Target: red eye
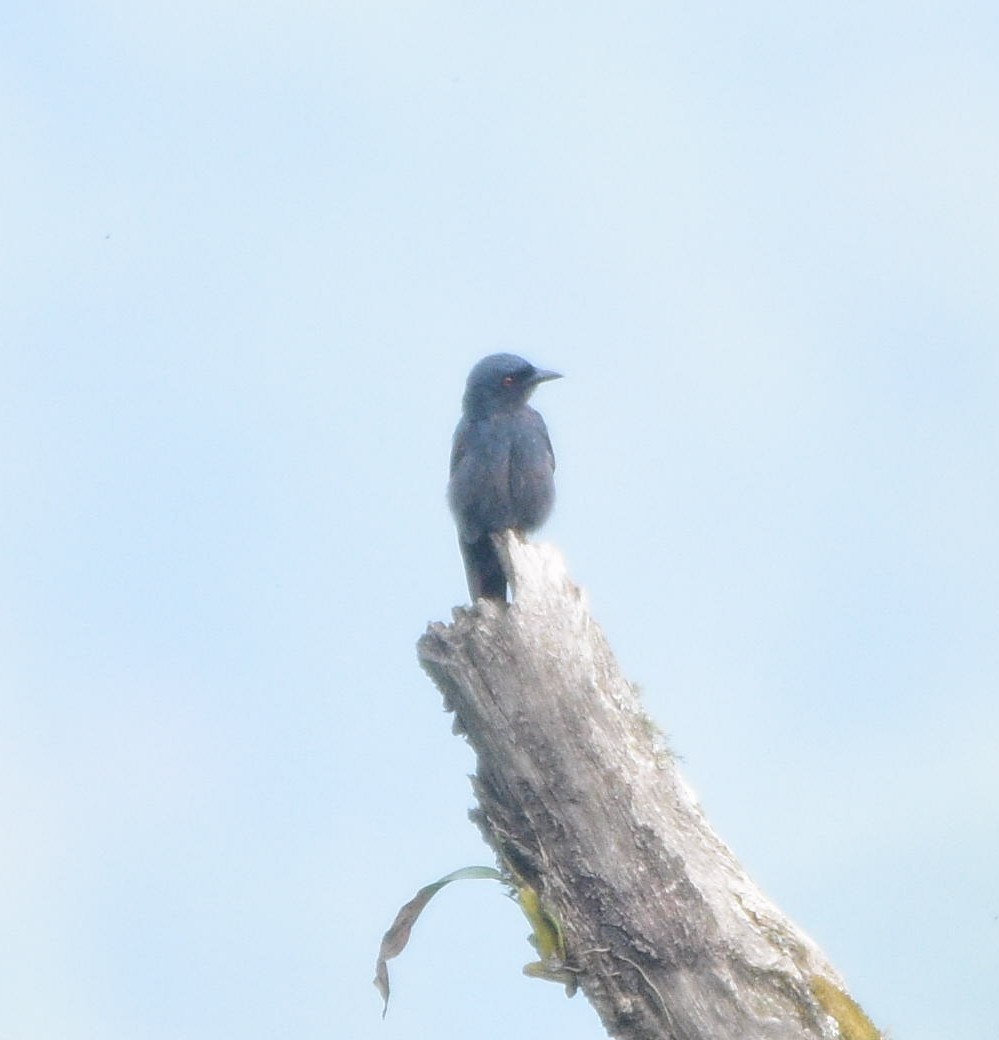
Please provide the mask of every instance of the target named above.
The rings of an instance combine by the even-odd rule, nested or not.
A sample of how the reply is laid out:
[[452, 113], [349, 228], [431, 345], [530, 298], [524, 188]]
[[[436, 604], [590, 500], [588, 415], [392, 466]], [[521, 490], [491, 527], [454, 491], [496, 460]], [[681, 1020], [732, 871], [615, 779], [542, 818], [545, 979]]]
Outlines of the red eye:
[[516, 380], [514, 376], [508, 375], [502, 379], [502, 385], [506, 387], [513, 386]]

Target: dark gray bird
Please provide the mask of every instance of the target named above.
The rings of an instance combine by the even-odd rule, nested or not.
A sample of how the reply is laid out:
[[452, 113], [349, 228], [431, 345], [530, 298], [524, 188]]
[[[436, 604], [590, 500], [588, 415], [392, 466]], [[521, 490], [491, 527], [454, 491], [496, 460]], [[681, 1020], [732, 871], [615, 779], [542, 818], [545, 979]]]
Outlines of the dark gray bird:
[[463, 399], [463, 414], [455, 431], [451, 455], [448, 500], [456, 522], [471, 598], [506, 599], [506, 579], [489, 534], [509, 528], [524, 532], [534, 530], [544, 522], [554, 505], [554, 456], [543, 417], [526, 403], [539, 383], [561, 377], [559, 373], [541, 369], [513, 354], [493, 354], [478, 361], [469, 374]]

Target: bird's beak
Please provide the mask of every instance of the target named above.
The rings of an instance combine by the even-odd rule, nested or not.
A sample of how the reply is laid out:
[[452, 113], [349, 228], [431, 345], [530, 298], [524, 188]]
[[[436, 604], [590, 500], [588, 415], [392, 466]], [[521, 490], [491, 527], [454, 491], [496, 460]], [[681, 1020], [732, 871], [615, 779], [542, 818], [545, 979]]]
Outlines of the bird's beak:
[[536, 385], [546, 381], [562, 378], [562, 374], [551, 370], [535, 369], [529, 380], [531, 385]]

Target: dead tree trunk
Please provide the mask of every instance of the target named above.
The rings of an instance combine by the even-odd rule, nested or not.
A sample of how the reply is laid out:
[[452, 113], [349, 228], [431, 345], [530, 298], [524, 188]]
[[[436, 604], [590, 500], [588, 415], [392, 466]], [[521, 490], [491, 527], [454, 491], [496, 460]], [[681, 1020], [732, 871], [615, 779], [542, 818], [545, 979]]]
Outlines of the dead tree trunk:
[[554, 548], [525, 544], [509, 533], [496, 539], [516, 597], [510, 606], [486, 602], [456, 611], [453, 625], [432, 624], [418, 643], [419, 658], [478, 756], [475, 790], [480, 807], [473, 815], [506, 871], [538, 892], [544, 909], [561, 925], [565, 951], [564, 967], [591, 1000], [611, 1036], [633, 1040], [875, 1040], [881, 1035], [847, 994], [843, 982], [816, 945], [763, 895], [711, 828], [631, 686], [621, 675], [609, 646]]

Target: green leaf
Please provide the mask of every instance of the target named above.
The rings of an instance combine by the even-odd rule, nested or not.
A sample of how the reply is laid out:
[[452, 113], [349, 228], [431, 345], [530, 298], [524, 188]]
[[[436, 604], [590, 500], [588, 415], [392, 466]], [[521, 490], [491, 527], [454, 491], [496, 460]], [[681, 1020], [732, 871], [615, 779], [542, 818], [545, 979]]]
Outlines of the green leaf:
[[453, 872], [420, 889], [413, 898], [400, 908], [393, 923], [383, 937], [377, 962], [374, 984], [384, 1000], [383, 1017], [387, 1011], [390, 990], [387, 961], [397, 956], [407, 945], [413, 925], [431, 898], [442, 888], [455, 880], [478, 879], [504, 880], [502, 874], [494, 868], [481, 866], [470, 866]]

